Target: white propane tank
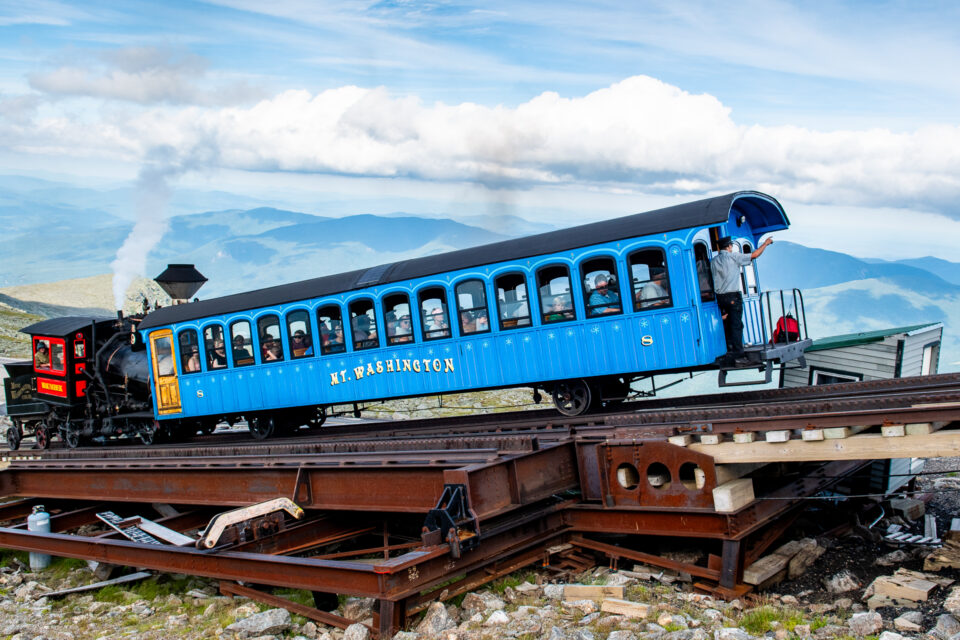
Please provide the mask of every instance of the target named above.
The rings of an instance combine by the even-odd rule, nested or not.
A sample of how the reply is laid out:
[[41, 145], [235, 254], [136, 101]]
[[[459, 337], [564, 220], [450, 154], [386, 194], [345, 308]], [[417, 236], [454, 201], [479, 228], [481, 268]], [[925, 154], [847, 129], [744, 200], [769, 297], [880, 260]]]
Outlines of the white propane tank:
[[[33, 508], [33, 512], [28, 517], [28, 530], [33, 532], [46, 533], [51, 533], [50, 515], [44, 511], [43, 505], [37, 505]], [[46, 554], [31, 552], [29, 554], [29, 563], [32, 571], [37, 571], [42, 570], [48, 567], [52, 557]]]

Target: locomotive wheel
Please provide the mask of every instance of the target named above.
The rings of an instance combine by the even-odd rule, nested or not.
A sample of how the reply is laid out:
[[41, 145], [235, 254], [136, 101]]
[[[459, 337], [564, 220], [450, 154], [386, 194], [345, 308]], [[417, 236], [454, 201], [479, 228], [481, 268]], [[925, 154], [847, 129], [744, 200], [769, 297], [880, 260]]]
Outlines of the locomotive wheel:
[[81, 438], [79, 429], [68, 424], [66, 426], [62, 427], [61, 436], [69, 448], [74, 449], [79, 446]]
[[35, 429], [36, 448], [43, 449], [49, 449], [51, 445], [51, 436], [49, 428], [46, 425], [42, 424]]
[[156, 437], [156, 432], [153, 428], [153, 424], [147, 423], [138, 431], [137, 435], [142, 444], [149, 446], [155, 443]]
[[555, 386], [552, 394], [554, 403], [559, 412], [567, 416], [577, 416], [583, 414], [590, 408], [592, 401], [592, 392], [588, 383], [583, 379], [560, 381]]
[[9, 427], [6, 433], [7, 443], [10, 450], [15, 451], [19, 449], [22, 437], [20, 430], [16, 427]]
[[248, 421], [248, 427], [250, 432], [254, 439], [262, 441], [272, 436], [276, 427], [274, 419], [268, 416], [251, 417]]

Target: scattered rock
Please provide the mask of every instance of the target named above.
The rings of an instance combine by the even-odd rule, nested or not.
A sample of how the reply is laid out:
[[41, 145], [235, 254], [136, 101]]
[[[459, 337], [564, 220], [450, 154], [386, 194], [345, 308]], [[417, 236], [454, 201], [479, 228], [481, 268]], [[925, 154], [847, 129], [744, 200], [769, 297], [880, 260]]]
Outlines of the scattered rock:
[[922, 630], [921, 624], [922, 622], [922, 613], [915, 611], [904, 613], [904, 614], [894, 620], [894, 627], [897, 631], [914, 632], [918, 632]]
[[890, 631], [885, 631], [879, 635], [878, 640], [905, 640], [904, 636], [900, 634]]
[[457, 626], [449, 616], [445, 606], [442, 602], [433, 602], [427, 610], [425, 616], [416, 629], [417, 632], [427, 636], [434, 636], [445, 630]]
[[494, 611], [483, 624], [484, 627], [500, 626], [508, 624], [510, 620], [506, 613], [501, 609]]
[[225, 630], [233, 632], [242, 637], [248, 637], [277, 634], [290, 628], [291, 620], [291, 614], [285, 609], [278, 608], [255, 614], [229, 625]]
[[356, 621], [361, 621], [372, 616], [375, 603], [375, 598], [347, 598], [342, 609], [342, 613], [343, 617]]
[[561, 600], [563, 597], [563, 585], [553, 584], [549, 584], [544, 586], [543, 591], [544, 597], [545, 597], [551, 600]]
[[960, 587], [954, 587], [947, 596], [943, 606], [946, 611], [956, 616], [960, 616]]
[[714, 636], [715, 640], [752, 640], [753, 636], [739, 628], [721, 628], [716, 630]]
[[910, 554], [903, 550], [898, 549], [877, 558], [874, 563], [879, 566], [898, 566], [911, 558]]
[[344, 630], [343, 640], [369, 640], [370, 636], [369, 630], [365, 625], [358, 623], [354, 623], [347, 627], [345, 631]]
[[857, 589], [861, 586], [856, 578], [851, 572], [844, 570], [827, 579], [824, 580], [824, 587], [831, 593], [843, 593]]
[[955, 634], [960, 633], [960, 622], [950, 614], [941, 614], [937, 619], [935, 626], [927, 633], [942, 640], [949, 640]]
[[857, 613], [852, 616], [848, 622], [848, 626], [852, 635], [861, 637], [878, 633], [883, 628], [883, 621], [881, 615], [876, 612], [865, 612], [863, 613]]
[[487, 611], [503, 609], [505, 606], [505, 602], [494, 594], [488, 591], [482, 592], [470, 593], [465, 596], [460, 607], [465, 616], [469, 617], [477, 613], [486, 613]]

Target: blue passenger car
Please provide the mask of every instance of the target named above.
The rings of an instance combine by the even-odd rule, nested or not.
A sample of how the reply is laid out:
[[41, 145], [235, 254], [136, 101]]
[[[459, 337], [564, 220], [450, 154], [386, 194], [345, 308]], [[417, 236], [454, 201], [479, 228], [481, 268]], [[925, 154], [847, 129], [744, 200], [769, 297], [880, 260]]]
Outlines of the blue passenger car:
[[[709, 267], [719, 237], [732, 236], [744, 252], [751, 252], [763, 234], [788, 228], [788, 218], [775, 198], [756, 192], [740, 192], [669, 208], [498, 243], [156, 310], [139, 325], [151, 356], [156, 418], [161, 421], [209, 428], [221, 419], [247, 418], [255, 437], [322, 419], [329, 405], [452, 392], [528, 385], [550, 393], [562, 414], [577, 415], [598, 404], [625, 398], [633, 380], [657, 373], [719, 368], [727, 348]], [[754, 366], [761, 367], [803, 356], [804, 340], [778, 345], [769, 343], [770, 305], [763, 305], [755, 263], [743, 270], [745, 339]]]

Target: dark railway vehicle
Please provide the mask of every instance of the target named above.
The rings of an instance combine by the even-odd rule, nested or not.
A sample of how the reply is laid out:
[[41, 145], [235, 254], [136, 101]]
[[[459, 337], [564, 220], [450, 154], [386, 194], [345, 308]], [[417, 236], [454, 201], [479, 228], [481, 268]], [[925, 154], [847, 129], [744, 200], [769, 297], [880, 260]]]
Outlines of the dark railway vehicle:
[[[323, 422], [329, 406], [460, 391], [526, 386], [551, 394], [560, 412], [576, 416], [600, 405], [625, 399], [637, 379], [663, 373], [718, 368], [722, 385], [728, 368], [722, 322], [713, 290], [710, 263], [720, 237], [732, 236], [742, 252], [752, 252], [762, 235], [787, 228], [788, 218], [775, 198], [756, 192], [740, 192], [669, 208], [498, 243], [157, 310], [142, 318], [117, 321], [74, 319], [56, 331], [44, 322], [26, 329], [36, 344], [45, 339], [63, 349], [66, 360], [59, 374], [33, 367], [35, 395], [28, 413], [17, 418], [19, 425], [31, 425], [46, 443], [55, 428], [71, 447], [82, 437], [134, 435], [150, 443], [158, 431], [166, 436], [212, 430], [220, 420], [246, 420], [255, 439]], [[743, 269], [745, 342], [751, 366], [764, 370], [769, 381], [772, 365], [801, 358], [808, 341], [799, 292], [761, 292], [755, 263]], [[791, 307], [800, 327], [784, 342], [772, 340], [774, 321]], [[107, 370], [88, 373], [93, 362], [119, 368], [120, 377], [110, 377]], [[81, 336], [97, 353], [78, 356], [76, 342]], [[129, 337], [135, 325], [145, 348]]]
[[152, 442], [156, 429], [151, 398], [148, 355], [135, 330], [136, 322], [121, 318], [64, 317], [39, 322], [23, 329], [31, 338], [34, 360], [5, 365], [9, 375], [5, 382], [7, 411], [14, 424], [6, 433], [9, 448], [17, 449], [23, 436], [32, 432], [39, 447], [48, 448], [52, 438], [59, 435], [70, 447], [76, 447], [84, 438], [136, 436], [146, 443]]

